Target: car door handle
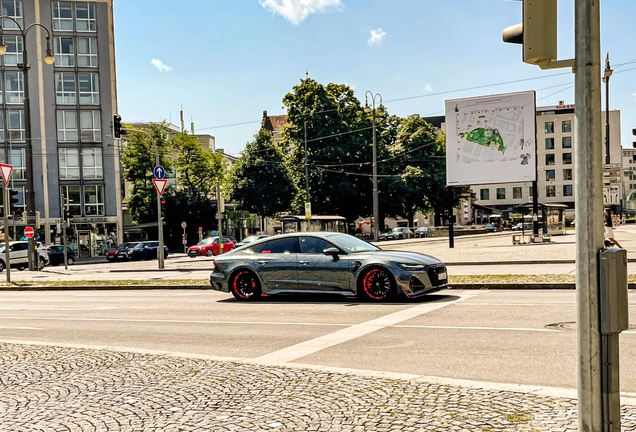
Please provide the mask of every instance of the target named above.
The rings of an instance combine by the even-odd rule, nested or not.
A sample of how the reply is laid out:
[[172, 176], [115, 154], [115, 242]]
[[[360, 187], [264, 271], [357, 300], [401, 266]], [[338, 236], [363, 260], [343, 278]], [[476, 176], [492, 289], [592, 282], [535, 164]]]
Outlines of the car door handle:
[[309, 263], [309, 261], [299, 261], [299, 264], [304, 265], [310, 264]]
[[267, 261], [265, 260], [260, 260], [262, 261], [257, 261], [257, 263], [263, 265], [267, 264]]

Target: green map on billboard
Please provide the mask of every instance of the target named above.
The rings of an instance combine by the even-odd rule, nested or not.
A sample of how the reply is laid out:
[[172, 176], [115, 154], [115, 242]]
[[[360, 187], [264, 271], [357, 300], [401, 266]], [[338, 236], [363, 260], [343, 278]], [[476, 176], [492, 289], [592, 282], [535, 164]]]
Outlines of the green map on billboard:
[[503, 139], [499, 133], [497, 129], [487, 128], [476, 128], [464, 135], [465, 139], [483, 146], [490, 147], [494, 145], [498, 151], [505, 152], [505, 147]]

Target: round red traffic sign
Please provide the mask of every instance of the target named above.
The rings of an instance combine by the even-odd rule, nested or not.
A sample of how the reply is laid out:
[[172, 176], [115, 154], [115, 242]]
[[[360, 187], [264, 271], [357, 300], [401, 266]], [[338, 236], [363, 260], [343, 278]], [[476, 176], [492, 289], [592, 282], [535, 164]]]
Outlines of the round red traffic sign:
[[26, 227], [24, 231], [24, 236], [29, 239], [34, 237], [34, 235], [35, 233], [33, 228], [31, 227]]

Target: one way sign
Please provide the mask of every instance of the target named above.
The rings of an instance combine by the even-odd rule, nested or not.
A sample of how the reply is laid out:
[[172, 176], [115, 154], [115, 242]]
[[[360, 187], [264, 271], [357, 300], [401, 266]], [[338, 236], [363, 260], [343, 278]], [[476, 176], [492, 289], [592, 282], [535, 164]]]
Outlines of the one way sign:
[[153, 169], [154, 177], [158, 180], [163, 180], [165, 177], [165, 170], [162, 166], [158, 165]]

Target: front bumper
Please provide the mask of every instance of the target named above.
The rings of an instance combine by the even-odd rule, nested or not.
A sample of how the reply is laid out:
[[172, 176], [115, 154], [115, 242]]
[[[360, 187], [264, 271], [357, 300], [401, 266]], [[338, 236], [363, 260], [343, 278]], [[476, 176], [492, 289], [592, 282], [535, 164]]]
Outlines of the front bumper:
[[413, 298], [448, 288], [448, 279], [446, 266], [440, 265], [429, 267], [426, 271], [412, 272], [402, 272], [396, 279], [400, 290], [409, 298]]

